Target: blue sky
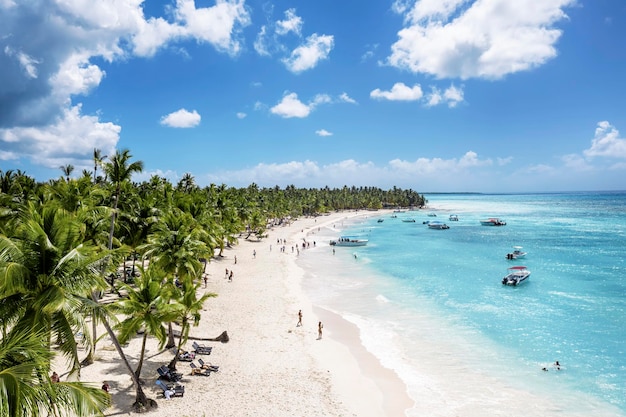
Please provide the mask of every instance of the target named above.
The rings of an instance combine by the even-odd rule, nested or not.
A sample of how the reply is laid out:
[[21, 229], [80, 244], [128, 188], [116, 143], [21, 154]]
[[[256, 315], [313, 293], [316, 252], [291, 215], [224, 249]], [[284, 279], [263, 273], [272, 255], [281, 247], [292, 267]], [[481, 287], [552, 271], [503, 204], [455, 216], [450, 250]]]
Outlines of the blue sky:
[[315, 187], [367, 186], [412, 188], [420, 192], [513, 192], [626, 189], [626, 20], [626, 2], [619, 0], [303, 0], [281, 1], [229, 0], [123, 0], [94, 2], [87, 0], [0, 0], [0, 170], [20, 169], [42, 181], [61, 176], [60, 165], [74, 164], [76, 177], [84, 169], [93, 170], [93, 148], [100, 148], [105, 156], [127, 147], [146, 170], [133, 179], [139, 181], [156, 174], [176, 182], [187, 172], [202, 186], [210, 184]]

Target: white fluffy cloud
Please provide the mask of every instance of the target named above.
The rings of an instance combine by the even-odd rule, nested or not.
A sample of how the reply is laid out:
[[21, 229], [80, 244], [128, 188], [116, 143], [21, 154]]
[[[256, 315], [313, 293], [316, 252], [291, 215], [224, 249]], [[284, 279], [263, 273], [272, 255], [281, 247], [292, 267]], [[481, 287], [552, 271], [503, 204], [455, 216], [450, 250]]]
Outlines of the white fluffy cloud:
[[[95, 62], [97, 58], [109, 62], [134, 56], [150, 56], [171, 43], [184, 40], [193, 40], [210, 44], [219, 51], [234, 55], [241, 50], [241, 29], [251, 22], [244, 0], [215, 0], [215, 5], [208, 7], [196, 7], [194, 0], [177, 0], [167, 10], [166, 17], [145, 17], [142, 0], [98, 1], [53, 1], [35, 0], [18, 2], [0, 0], [0, 95], [0, 145], [3, 157], [23, 158], [49, 166], [69, 161], [76, 166], [81, 166], [80, 159], [89, 167], [93, 148], [115, 147], [119, 139], [120, 126], [101, 121], [99, 115], [81, 115], [82, 108], [77, 98], [90, 93], [99, 86], [106, 74]], [[93, 142], [94, 137], [102, 138], [102, 142]], [[86, 143], [77, 138], [88, 138]]]
[[289, 71], [296, 73], [302, 72], [314, 68], [321, 61], [327, 59], [334, 45], [334, 37], [331, 35], [323, 35], [313, 34], [307, 38], [305, 43], [294, 49], [288, 58], [283, 59], [283, 62]]
[[197, 126], [201, 121], [201, 117], [199, 113], [195, 110], [190, 112], [183, 108], [174, 112], [162, 117], [160, 123], [166, 126], [178, 128], [189, 128]]
[[426, 107], [432, 107], [443, 103], [447, 104], [450, 108], [456, 107], [460, 103], [464, 101], [464, 93], [462, 89], [453, 85], [442, 91], [436, 87], [431, 86], [431, 92], [425, 96], [420, 85], [416, 84], [410, 87], [400, 82], [393, 85], [390, 90], [386, 90], [376, 89], [370, 92], [370, 98], [375, 99], [394, 101], [420, 101], [424, 98]]
[[271, 113], [278, 115], [285, 118], [291, 118], [295, 117], [300, 118], [304, 118], [308, 116], [311, 111], [311, 107], [305, 104], [299, 100], [296, 93], [287, 93], [282, 99], [279, 103], [270, 109]]
[[562, 32], [554, 25], [567, 18], [564, 9], [575, 4], [576, 0], [419, 0], [396, 0], [393, 10], [404, 15], [406, 26], [398, 32], [398, 40], [392, 46], [391, 54], [388, 58], [388, 64], [414, 72], [429, 74], [439, 78], [478, 78], [497, 79], [509, 74], [530, 69], [543, 64], [557, 54], [555, 46]]
[[464, 93], [462, 89], [453, 85], [451, 85], [442, 92], [436, 87], [431, 87], [431, 91], [426, 97], [427, 102], [426, 103], [427, 107], [432, 107], [438, 105], [442, 103], [446, 103], [450, 108], [454, 108], [460, 103], [464, 101]]
[[[299, 99], [297, 94], [292, 92], [286, 92], [279, 103], [274, 106], [270, 109], [270, 112], [284, 118], [303, 118], [308, 117], [311, 112], [318, 106], [324, 104], [330, 104], [340, 102], [352, 103], [351, 99], [344, 93], [340, 95], [338, 99], [334, 99], [327, 94], [316, 94], [310, 102], [306, 103], [303, 102]], [[257, 104], [256, 108], [261, 108]]]
[[69, 162], [78, 167], [91, 167], [91, 162], [87, 163], [84, 155], [93, 154], [93, 148], [101, 149], [104, 154], [113, 155], [119, 136], [121, 127], [112, 123], [100, 122], [96, 116], [81, 115], [81, 109], [79, 105], [67, 109], [51, 124], [41, 127], [19, 127], [7, 129], [0, 128], [0, 140], [4, 147], [12, 150], [0, 156], [0, 159], [16, 159], [27, 156], [37, 164], [50, 168], [55, 168]]
[[597, 124], [594, 138], [589, 149], [584, 150], [584, 155], [591, 158], [596, 157], [626, 158], [626, 139], [620, 137], [619, 131], [607, 121], [602, 121]]
[[292, 32], [297, 35], [300, 36], [303, 23], [303, 19], [296, 14], [296, 9], [292, 9], [285, 10], [285, 20], [281, 20], [276, 22], [276, 33], [281, 36]]
[[320, 129], [315, 132], [318, 136], [325, 137], [331, 136], [334, 134], [324, 129]]
[[[417, 185], [422, 191], [427, 184], [433, 190], [456, 191], [469, 188], [475, 190], [473, 177], [480, 177], [482, 171], [494, 165], [490, 159], [480, 159], [476, 153], [470, 151], [458, 158], [447, 159], [433, 158], [420, 158], [414, 161], [395, 159], [380, 167], [371, 161], [361, 162], [351, 159], [324, 164], [308, 160], [269, 164], [264, 163], [248, 169], [209, 175], [204, 179], [208, 182], [246, 185], [253, 182], [263, 186], [272, 186], [277, 184], [288, 185], [295, 181], [304, 186], [316, 187], [350, 185], [365, 185], [378, 184], [382, 187], [393, 186], [410, 187], [415, 189]], [[416, 185], [416, 178], [421, 183]], [[474, 182], [480, 186], [479, 181]]]
[[423, 95], [422, 89], [419, 84], [416, 84], [412, 87], [407, 86], [403, 83], [397, 83], [388, 91], [383, 91], [378, 88], [370, 92], [370, 97], [376, 99], [384, 99], [392, 101], [416, 101], [421, 99]]

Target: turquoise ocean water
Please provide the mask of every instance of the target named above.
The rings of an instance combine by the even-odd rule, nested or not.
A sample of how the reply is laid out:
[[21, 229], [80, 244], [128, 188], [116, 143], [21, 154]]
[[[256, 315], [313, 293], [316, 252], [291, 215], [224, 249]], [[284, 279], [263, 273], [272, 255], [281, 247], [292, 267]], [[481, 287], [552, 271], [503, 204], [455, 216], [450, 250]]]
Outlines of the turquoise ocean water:
[[[298, 263], [306, 271], [303, 286], [314, 303], [338, 313], [359, 327], [363, 343], [384, 365], [397, 371], [417, 405], [406, 413], [410, 416], [494, 415], [555, 416], [626, 416], [626, 192], [502, 195], [427, 195], [428, 209], [398, 213], [396, 218], [375, 211], [354, 220], [347, 220], [320, 228], [306, 238], [316, 242], [315, 248], [301, 252]], [[500, 284], [508, 266], [525, 265], [532, 273], [528, 282], [518, 287], [507, 287]], [[359, 235], [369, 238], [368, 246], [356, 248], [336, 248], [334, 255], [328, 241], [341, 235]], [[431, 211], [451, 227], [447, 230], [432, 230], [423, 224]], [[505, 257], [518, 244], [528, 253], [524, 260], [510, 261]], [[499, 217], [508, 223], [502, 227], [480, 226], [480, 218]], [[458, 214], [459, 222], [447, 221], [450, 214]], [[563, 365], [559, 371], [552, 365], [557, 359]], [[415, 218], [415, 223], [402, 222], [401, 218]]]

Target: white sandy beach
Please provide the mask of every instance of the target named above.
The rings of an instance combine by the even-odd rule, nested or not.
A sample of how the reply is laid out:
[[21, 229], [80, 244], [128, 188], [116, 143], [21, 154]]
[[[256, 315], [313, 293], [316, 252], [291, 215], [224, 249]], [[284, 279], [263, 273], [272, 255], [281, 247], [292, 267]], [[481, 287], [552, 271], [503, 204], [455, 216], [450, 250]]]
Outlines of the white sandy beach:
[[[297, 251], [292, 252], [291, 247], [301, 243], [308, 233], [324, 225], [365, 213], [344, 212], [316, 218], [302, 218], [291, 224], [270, 229], [268, 238], [258, 241], [240, 240], [239, 244], [226, 250], [222, 258], [213, 258], [207, 268], [208, 286], [200, 290], [217, 293], [219, 297], [207, 299], [200, 326], [191, 329], [191, 336], [213, 339], [226, 330], [230, 338], [228, 343], [199, 341], [213, 347], [212, 355], [201, 358], [220, 367], [220, 371], [209, 376], [192, 376], [188, 362], [178, 362], [178, 371], [184, 374], [185, 395], [167, 400], [157, 396], [156, 368], [172, 360], [172, 352], [159, 350], [154, 339], [149, 340], [142, 376], [148, 396], [157, 400], [159, 408], [150, 415], [159, 416], [357, 416], [361, 417], [402, 416], [413, 403], [406, 392], [406, 387], [394, 372], [381, 366], [377, 359], [361, 345], [357, 327], [331, 312], [312, 305], [301, 289], [302, 270], [295, 263]], [[81, 370], [81, 381], [93, 381], [99, 386], [106, 380], [111, 386], [113, 405], [106, 415], [130, 415], [135, 394], [130, 381], [110, 341], [105, 337], [98, 345], [96, 363]], [[138, 357], [141, 338], [137, 337], [124, 349], [134, 369]], [[324, 325], [323, 339], [318, 340], [317, 325], [320, 320]], [[276, 239], [287, 239], [286, 250], [282, 253]], [[297, 311], [303, 311], [303, 327], [297, 327]], [[234, 272], [232, 283], [225, 278], [225, 268]], [[192, 339], [184, 347], [191, 351]]]

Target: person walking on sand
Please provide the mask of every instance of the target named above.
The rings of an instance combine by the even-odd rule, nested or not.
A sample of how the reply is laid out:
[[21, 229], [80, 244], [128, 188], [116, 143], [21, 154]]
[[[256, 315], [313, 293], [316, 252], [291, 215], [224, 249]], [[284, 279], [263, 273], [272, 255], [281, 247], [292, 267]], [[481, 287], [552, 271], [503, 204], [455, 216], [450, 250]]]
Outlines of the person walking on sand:
[[207, 287], [208, 279], [207, 275], [204, 275], [203, 279], [204, 281], [204, 288], [206, 288]]
[[303, 326], [302, 325], [302, 312], [300, 309], [298, 313], [298, 318], [297, 327]]
[[322, 335], [323, 325], [321, 321], [319, 321], [318, 326], [318, 340], [322, 339]]

